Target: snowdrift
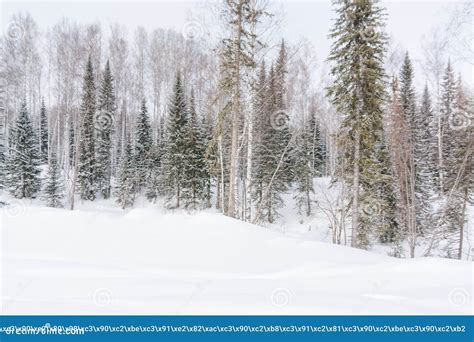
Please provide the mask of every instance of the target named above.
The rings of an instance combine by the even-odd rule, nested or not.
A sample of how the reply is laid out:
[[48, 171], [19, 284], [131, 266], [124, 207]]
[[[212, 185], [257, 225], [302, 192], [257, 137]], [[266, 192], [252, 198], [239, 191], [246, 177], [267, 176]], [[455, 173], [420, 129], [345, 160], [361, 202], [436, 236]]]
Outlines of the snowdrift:
[[472, 263], [433, 258], [397, 259], [356, 249], [292, 237], [210, 212], [192, 214], [163, 212], [155, 208], [134, 209], [128, 212], [115, 208], [73, 211], [27, 206], [13, 212], [0, 208], [2, 240], [2, 314], [471, 314]]

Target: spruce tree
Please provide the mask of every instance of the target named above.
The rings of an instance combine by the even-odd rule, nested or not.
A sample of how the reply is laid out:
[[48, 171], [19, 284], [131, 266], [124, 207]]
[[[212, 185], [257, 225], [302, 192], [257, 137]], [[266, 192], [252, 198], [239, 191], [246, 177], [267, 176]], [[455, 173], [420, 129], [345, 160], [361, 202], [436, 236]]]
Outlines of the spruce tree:
[[83, 91], [80, 111], [81, 129], [81, 138], [79, 142], [78, 171], [78, 181], [80, 197], [85, 200], [93, 200], [96, 198], [97, 186], [97, 165], [95, 151], [95, 137], [94, 120], [96, 112], [96, 90], [94, 80], [94, 76], [92, 64], [90, 56], [89, 57], [85, 72], [83, 83]]
[[40, 143], [41, 161], [43, 162], [47, 162], [48, 158], [48, 141], [49, 137], [48, 128], [48, 122], [46, 112], [45, 104], [43, 98], [40, 111]]
[[147, 179], [149, 175], [150, 159], [149, 153], [153, 143], [150, 121], [145, 99], [143, 98], [140, 112], [137, 118], [135, 138], [136, 136], [135, 145], [135, 151], [134, 155], [136, 171], [136, 181], [137, 191], [140, 191], [143, 186], [146, 185]]
[[[447, 194], [447, 206], [445, 209], [444, 224], [445, 252], [447, 257], [461, 259], [466, 255], [467, 217], [467, 212], [468, 204], [473, 202], [474, 186], [474, 141], [472, 137], [474, 136], [474, 126], [472, 123], [473, 108], [469, 108], [461, 80], [460, 78], [454, 88], [453, 104], [451, 116], [449, 119], [445, 135], [450, 138], [446, 142], [446, 149], [450, 152], [446, 154], [445, 165], [446, 169], [445, 176], [445, 187]], [[448, 100], [450, 88], [444, 87], [443, 100]]]
[[419, 110], [417, 111], [415, 137], [415, 145], [416, 183], [415, 182], [417, 197], [417, 224], [422, 234], [428, 231], [434, 223], [430, 221], [431, 213], [431, 208], [430, 199], [432, 198], [436, 185], [436, 169], [435, 165], [436, 161], [436, 130], [434, 116], [431, 104], [431, 100], [428, 87], [425, 85]]
[[115, 119], [115, 114], [116, 108], [112, 74], [110, 68], [109, 61], [107, 61], [103, 75], [101, 86], [99, 90], [98, 108], [98, 112], [95, 118], [95, 124], [97, 135], [96, 148], [97, 170], [97, 181], [98, 189], [104, 198], [109, 198], [111, 189], [111, 174], [112, 160], [111, 156], [112, 142], [113, 126]]
[[63, 197], [63, 185], [61, 177], [61, 171], [59, 165], [55, 156], [52, 156], [50, 160], [46, 181], [43, 198], [47, 206], [55, 208], [61, 208], [63, 205], [61, 201]]
[[32, 198], [40, 189], [40, 171], [39, 166], [40, 158], [39, 149], [37, 143], [37, 139], [24, 101], [21, 105], [20, 111], [14, 124], [10, 131], [9, 142], [9, 151], [6, 168], [7, 172], [7, 183], [11, 194], [17, 198]]
[[130, 139], [127, 139], [125, 148], [122, 155], [120, 164], [118, 172], [118, 178], [117, 187], [115, 193], [116, 198], [118, 203], [120, 203], [123, 209], [129, 206], [133, 206], [134, 201], [135, 197], [136, 187], [136, 182], [134, 158], [132, 151], [132, 148], [130, 143]]
[[257, 133], [254, 135], [253, 170], [253, 186], [254, 197], [257, 203], [261, 203], [263, 192], [263, 180], [264, 174], [263, 159], [265, 155], [263, 133], [265, 130], [265, 119], [267, 115], [267, 99], [268, 89], [265, 61], [262, 61], [259, 72], [253, 96], [254, 122], [254, 131]]
[[209, 179], [205, 161], [206, 141], [202, 131], [202, 128], [198, 119], [195, 104], [194, 92], [192, 89], [189, 106], [189, 115], [185, 129], [185, 139], [186, 151], [185, 166], [183, 184], [183, 198], [185, 202], [185, 207], [192, 209], [203, 206]]
[[368, 0], [360, 1], [341, 1], [335, 1], [338, 17], [329, 36], [334, 40], [329, 59], [332, 64], [331, 72], [334, 78], [333, 84], [329, 88], [329, 95], [338, 112], [343, 115], [338, 140], [344, 154], [340, 156], [338, 178], [347, 183], [351, 190], [352, 241], [350, 245], [366, 248], [368, 243], [368, 235], [376, 229], [375, 215], [368, 214], [362, 209], [373, 204], [385, 209], [384, 199], [375, 197], [370, 185], [378, 184], [380, 178], [384, 178], [383, 171], [387, 167], [378, 163], [382, 158], [378, 155], [384, 139], [382, 122], [383, 106], [385, 95], [384, 67], [383, 65], [386, 39], [380, 29], [383, 24], [383, 13], [377, 1]]
[[313, 184], [313, 179], [312, 160], [311, 145], [313, 139], [310, 128], [304, 124], [300, 129], [300, 133], [295, 140], [295, 147], [292, 152], [294, 164], [293, 169], [295, 189], [295, 193], [294, 197], [298, 211], [300, 216], [310, 216], [312, 212], [311, 199], [311, 195], [314, 191]]
[[179, 207], [184, 185], [185, 174], [187, 158], [187, 150], [186, 131], [188, 118], [186, 101], [184, 91], [180, 74], [178, 73], [176, 77], [167, 120], [165, 141], [165, 152], [163, 158], [163, 165], [164, 185], [166, 190], [168, 205]]
[[290, 181], [289, 163], [289, 159], [290, 152], [288, 148], [289, 138], [288, 116], [284, 110], [280, 110], [281, 104], [278, 99], [278, 91], [279, 87], [276, 83], [277, 80], [274, 67], [271, 66], [268, 77], [268, 85], [266, 91], [266, 99], [265, 114], [263, 123], [262, 140], [260, 148], [260, 164], [258, 168], [261, 175], [261, 187], [262, 195], [258, 207], [257, 215], [261, 215], [257, 219], [263, 219], [272, 224], [280, 215], [278, 210], [283, 206], [282, 194], [286, 192]]
[[322, 135], [321, 125], [320, 121], [316, 118], [316, 112], [313, 108], [309, 122], [310, 129], [309, 134], [310, 142], [309, 146], [311, 155], [311, 167], [313, 175], [317, 177], [321, 177], [325, 175], [327, 154], [325, 141]]
[[415, 118], [416, 106], [416, 102], [414, 84], [413, 85], [414, 78], [414, 74], [412, 64], [407, 51], [401, 69], [399, 79], [400, 104], [406, 119], [407, 124], [408, 123], [413, 135], [415, 134], [416, 126]]
[[439, 178], [439, 190], [442, 195], [448, 190], [444, 183], [445, 174], [449, 169], [446, 164], [445, 160], [449, 157], [450, 151], [449, 145], [452, 140], [449, 135], [450, 126], [449, 125], [453, 117], [455, 104], [455, 89], [456, 87], [454, 73], [450, 62], [449, 60], [442, 79], [441, 88], [440, 110], [439, 117], [440, 122], [439, 125], [439, 152], [437, 157]]

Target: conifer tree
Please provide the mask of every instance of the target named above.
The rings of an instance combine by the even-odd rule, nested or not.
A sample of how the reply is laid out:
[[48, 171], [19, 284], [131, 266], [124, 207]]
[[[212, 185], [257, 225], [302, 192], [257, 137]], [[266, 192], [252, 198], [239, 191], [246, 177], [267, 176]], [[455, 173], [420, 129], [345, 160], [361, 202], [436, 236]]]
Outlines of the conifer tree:
[[83, 88], [82, 101], [80, 110], [81, 130], [81, 138], [79, 142], [79, 154], [78, 158], [79, 162], [78, 169], [78, 181], [80, 197], [85, 200], [93, 200], [96, 198], [97, 186], [97, 165], [95, 151], [95, 137], [94, 120], [96, 112], [96, 90], [94, 80], [94, 74], [90, 55], [89, 57], [85, 72], [83, 83]]
[[185, 204], [186, 207], [192, 206], [194, 207], [189, 209], [195, 209], [196, 206], [203, 207], [203, 200], [205, 199], [207, 184], [209, 177], [206, 166], [205, 159], [206, 142], [197, 115], [195, 104], [194, 92], [192, 89], [191, 94], [189, 108], [189, 115], [185, 129], [185, 139], [186, 151], [183, 187], [183, 197], [186, 203]]
[[439, 112], [438, 143], [438, 156], [437, 156], [439, 180], [439, 190], [442, 195], [447, 189], [444, 183], [445, 174], [448, 170], [445, 161], [449, 156], [449, 142], [452, 141], [449, 136], [449, 123], [452, 118], [454, 113], [455, 87], [456, 87], [454, 73], [450, 61], [449, 61], [445, 70], [442, 81], [441, 86], [440, 113]]
[[[444, 218], [445, 232], [444, 236], [446, 240], [445, 252], [447, 257], [461, 259], [465, 256], [466, 244], [467, 210], [469, 202], [473, 203], [474, 185], [474, 141], [472, 137], [474, 136], [474, 126], [470, 118], [473, 114], [473, 108], [468, 109], [468, 102], [465, 95], [461, 79], [458, 80], [454, 88], [453, 108], [446, 131], [446, 137], [449, 137], [446, 142], [446, 148], [450, 152], [446, 154], [445, 163], [445, 187], [447, 195], [447, 205]], [[446, 87], [443, 93], [443, 100], [448, 100], [450, 88]]]
[[255, 220], [263, 218], [269, 223], [273, 223], [275, 219], [279, 217], [279, 209], [283, 206], [282, 194], [288, 190], [289, 178], [290, 172], [288, 171], [290, 150], [288, 150], [289, 140], [286, 139], [289, 135], [288, 116], [285, 111], [278, 109], [278, 96], [275, 70], [272, 64], [268, 77], [268, 85], [266, 91], [266, 102], [261, 145], [259, 171], [261, 174], [261, 187], [262, 195], [258, 207]]
[[135, 198], [136, 186], [136, 181], [134, 159], [130, 142], [130, 138], [127, 138], [126, 145], [122, 155], [120, 164], [118, 172], [118, 182], [115, 194], [117, 202], [121, 204], [122, 210], [129, 206], [133, 206]]
[[[364, 207], [376, 202], [380, 208], [384, 208], [383, 199], [374, 198], [370, 190], [370, 184], [377, 184], [382, 175], [383, 165], [378, 164], [379, 159], [377, 146], [381, 145], [383, 139], [382, 108], [385, 97], [384, 69], [383, 64], [386, 38], [380, 30], [383, 23], [383, 15], [382, 10], [378, 5], [378, 1], [367, 0], [361, 1], [342, 1], [335, 1], [338, 16], [330, 35], [334, 40], [329, 60], [333, 63], [331, 72], [335, 79], [329, 90], [329, 94], [335, 107], [343, 117], [338, 139], [344, 154], [340, 156], [340, 168], [338, 172], [338, 177], [347, 183], [351, 190], [352, 246], [366, 247], [368, 239], [367, 235], [376, 228], [376, 223], [371, 221], [375, 216], [366, 215], [362, 212]], [[366, 216], [362, 228], [361, 215]]]
[[300, 216], [310, 216], [312, 212], [311, 195], [314, 191], [313, 184], [313, 171], [311, 166], [312, 160], [311, 145], [313, 138], [311, 134], [311, 130], [304, 125], [300, 130], [300, 134], [296, 138], [295, 143], [295, 147], [293, 150], [293, 169], [295, 188], [296, 192], [294, 197], [298, 211]]
[[401, 69], [399, 79], [399, 88], [400, 96], [399, 96], [401, 108], [405, 116], [407, 123], [408, 123], [413, 136], [416, 130], [415, 114], [416, 110], [416, 103], [414, 85], [413, 83], [414, 75], [412, 64], [407, 51]]
[[45, 104], [43, 99], [41, 104], [40, 115], [40, 143], [41, 161], [43, 162], [47, 162], [48, 158], [48, 141], [49, 137], [48, 126], [48, 120], [47, 118]]
[[415, 149], [414, 153], [415, 157], [416, 173], [417, 210], [417, 224], [422, 234], [431, 228], [433, 222], [430, 221], [431, 211], [430, 199], [432, 198], [436, 185], [436, 169], [435, 165], [436, 161], [436, 130], [434, 116], [431, 104], [431, 100], [428, 88], [426, 84], [422, 96], [420, 108], [417, 112], [415, 138]]
[[64, 191], [61, 176], [61, 171], [55, 156], [52, 156], [50, 160], [46, 181], [43, 198], [47, 206], [55, 208], [61, 208], [63, 205], [61, 201], [64, 195], [63, 192]]
[[150, 157], [149, 153], [153, 143], [150, 121], [145, 99], [142, 99], [141, 110], [137, 118], [135, 148], [135, 156], [134, 154], [137, 180], [136, 178], [137, 191], [140, 191], [142, 187], [146, 184], [149, 173], [150, 161]]
[[97, 182], [98, 188], [104, 198], [109, 198], [111, 189], [111, 173], [112, 161], [111, 154], [112, 144], [113, 124], [115, 120], [115, 112], [116, 108], [112, 74], [110, 68], [109, 61], [107, 61], [102, 79], [102, 83], [99, 91], [98, 108], [98, 112], [95, 118], [95, 125], [97, 133], [96, 155], [97, 163]]
[[312, 110], [309, 122], [310, 129], [309, 134], [310, 142], [309, 146], [311, 155], [311, 166], [312, 172], [314, 176], [321, 177], [325, 175], [326, 161], [327, 157], [326, 146], [325, 141], [323, 135], [322, 137], [321, 125], [319, 121], [316, 117], [316, 111]]
[[10, 131], [9, 142], [9, 153], [7, 159], [7, 183], [11, 194], [17, 198], [32, 198], [40, 188], [40, 180], [39, 176], [40, 172], [39, 166], [40, 158], [39, 149], [37, 143], [37, 139], [24, 101], [21, 105], [20, 111], [14, 124]]
[[164, 184], [166, 191], [168, 202], [173, 202], [173, 206], [179, 207], [183, 191], [187, 158], [187, 150], [186, 131], [188, 118], [186, 101], [182, 81], [179, 72], [176, 77], [167, 120], [166, 129], [166, 133], [165, 152], [163, 157], [164, 177]]

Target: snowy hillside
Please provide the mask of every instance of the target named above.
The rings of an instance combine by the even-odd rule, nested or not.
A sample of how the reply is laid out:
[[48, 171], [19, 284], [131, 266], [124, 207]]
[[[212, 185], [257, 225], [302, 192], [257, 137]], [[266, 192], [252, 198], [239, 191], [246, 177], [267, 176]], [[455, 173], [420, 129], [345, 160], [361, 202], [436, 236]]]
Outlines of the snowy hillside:
[[162, 212], [155, 207], [123, 211], [115, 206], [95, 205], [95, 209], [84, 207], [75, 211], [20, 205], [0, 209], [2, 234], [2, 313], [7, 314], [471, 314], [470, 300], [472, 271], [470, 262], [431, 258], [399, 259], [360, 250], [294, 237], [236, 220], [208, 211], [194, 214]]

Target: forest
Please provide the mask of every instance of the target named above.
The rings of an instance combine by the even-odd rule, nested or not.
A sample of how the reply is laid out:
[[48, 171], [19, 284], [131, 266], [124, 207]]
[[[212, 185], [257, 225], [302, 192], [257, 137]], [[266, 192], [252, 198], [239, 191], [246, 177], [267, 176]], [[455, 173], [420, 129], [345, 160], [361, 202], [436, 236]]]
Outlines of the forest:
[[[0, 41], [0, 207], [19, 200], [37, 205], [74, 210], [83, 203], [111, 202], [126, 211], [143, 199], [164, 210], [184, 215], [211, 209], [233, 218], [269, 228], [279, 223], [290, 197], [301, 222], [306, 222], [319, 213], [325, 217], [332, 243], [370, 250], [375, 245], [390, 246], [390, 256], [413, 258], [419, 255], [463, 259], [472, 258], [470, 242], [474, 200], [474, 95], [469, 76], [460, 74], [457, 63], [472, 63], [472, 49], [443, 39], [461, 36], [450, 31], [469, 23], [473, 5], [467, 2], [450, 24], [424, 42], [423, 74], [416, 75], [410, 52], [396, 47], [384, 30], [387, 18], [382, 4], [375, 0], [333, 0], [334, 20], [327, 38], [332, 42], [328, 58], [316, 58], [317, 48], [306, 41], [293, 42], [275, 33], [278, 23], [270, 2], [263, 0], [225, 0], [215, 5], [212, 12], [221, 29], [209, 33], [203, 23], [190, 19], [180, 31], [157, 28], [151, 31], [139, 26], [131, 33], [119, 24], [80, 24], [67, 17], [47, 27], [39, 27], [29, 13], [16, 13], [10, 20]], [[317, 186], [317, 180], [326, 179], [326, 187]], [[416, 76], [424, 85], [419, 88]]]

